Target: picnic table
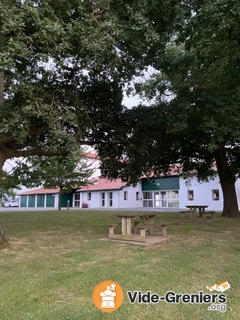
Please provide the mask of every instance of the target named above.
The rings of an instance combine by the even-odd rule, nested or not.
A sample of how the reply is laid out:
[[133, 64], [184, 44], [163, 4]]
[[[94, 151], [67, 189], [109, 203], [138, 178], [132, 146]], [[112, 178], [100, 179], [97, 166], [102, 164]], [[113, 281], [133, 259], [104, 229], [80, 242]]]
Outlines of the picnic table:
[[187, 205], [186, 208], [189, 208], [190, 212], [190, 214], [193, 218], [197, 218], [196, 217], [198, 211], [199, 216], [202, 218], [203, 218], [203, 213], [204, 215], [205, 209], [209, 206], [207, 205]]
[[[156, 216], [156, 214], [152, 213], [130, 214], [122, 213], [115, 216], [121, 219], [121, 223], [117, 224], [109, 224], [109, 232], [108, 237], [114, 239], [138, 241], [145, 241], [146, 236], [146, 232], [152, 234], [154, 229], [158, 228], [162, 230], [162, 235], [166, 235], [166, 224], [154, 224], [154, 219]], [[121, 234], [115, 234], [115, 228], [120, 225], [121, 227]]]
[[214, 212], [216, 211], [208, 211], [204, 210], [209, 206], [207, 205], [188, 205], [185, 207], [189, 209], [189, 211], [180, 211], [181, 217], [181, 219], [184, 219], [185, 215], [185, 214], [190, 213], [190, 218], [194, 219], [195, 218], [200, 217], [198, 218], [206, 219], [207, 215], [210, 214], [212, 219], [214, 218]]

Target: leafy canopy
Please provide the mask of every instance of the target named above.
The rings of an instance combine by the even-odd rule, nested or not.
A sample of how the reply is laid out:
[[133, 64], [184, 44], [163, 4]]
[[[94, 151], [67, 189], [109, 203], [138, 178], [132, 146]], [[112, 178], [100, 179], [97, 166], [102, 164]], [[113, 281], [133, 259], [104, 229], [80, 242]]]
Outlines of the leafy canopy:
[[87, 184], [90, 177], [93, 171], [79, 151], [75, 152], [72, 152], [65, 156], [49, 157], [44, 156], [40, 157], [36, 156], [29, 157], [27, 161], [19, 163], [15, 171], [10, 174], [6, 177], [6, 181], [11, 185], [18, 184], [31, 188], [41, 186], [45, 188], [60, 188], [60, 192], [69, 192], [73, 189]]

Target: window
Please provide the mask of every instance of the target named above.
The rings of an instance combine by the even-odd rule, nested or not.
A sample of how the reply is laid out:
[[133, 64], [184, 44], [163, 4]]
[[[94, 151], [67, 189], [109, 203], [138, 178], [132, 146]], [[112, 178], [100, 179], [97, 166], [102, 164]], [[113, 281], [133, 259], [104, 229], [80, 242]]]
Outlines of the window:
[[179, 194], [178, 190], [174, 191], [175, 190], [170, 190], [170, 191], [150, 192], [143, 192], [143, 207], [158, 207], [165, 208], [169, 207], [170, 208], [179, 207]]
[[168, 191], [168, 207], [179, 207], [179, 192], [177, 191]]
[[136, 192], [136, 199], [138, 202], [139, 198], [139, 192]]
[[160, 197], [161, 195], [161, 205], [159, 206], [163, 207], [167, 207], [167, 192], [165, 191], [161, 191]]
[[103, 193], [105, 192], [101, 193], [101, 206], [104, 207], [105, 207], [105, 193]]
[[128, 192], [126, 191], [124, 191], [124, 200], [127, 200], [128, 198]]
[[113, 205], [113, 192], [109, 192], [109, 207], [112, 207]]
[[219, 199], [219, 190], [218, 189], [214, 189], [213, 191], [212, 189], [212, 196], [214, 201], [218, 201]]
[[194, 201], [194, 191], [192, 190], [188, 190], [188, 200], [192, 201], [193, 199]]
[[153, 196], [152, 192], [143, 192], [143, 207], [153, 207]]
[[91, 192], [89, 192], [88, 195], [87, 200], [90, 201], [91, 201]]
[[143, 192], [143, 199], [152, 199], [152, 192]]
[[160, 205], [160, 196], [159, 192], [154, 192], [154, 205], [155, 207], [159, 207]]
[[74, 207], [80, 207], [80, 193], [76, 193], [75, 195], [74, 193]]

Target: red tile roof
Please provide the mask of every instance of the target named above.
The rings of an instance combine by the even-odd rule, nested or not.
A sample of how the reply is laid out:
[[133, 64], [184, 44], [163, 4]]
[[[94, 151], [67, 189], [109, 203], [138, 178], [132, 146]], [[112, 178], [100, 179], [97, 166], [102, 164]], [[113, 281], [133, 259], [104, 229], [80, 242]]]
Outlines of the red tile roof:
[[111, 180], [103, 178], [99, 178], [95, 179], [92, 179], [91, 178], [90, 183], [88, 186], [84, 186], [77, 190], [78, 192], [81, 191], [91, 191], [108, 190], [116, 190], [120, 189], [125, 186], [126, 186], [126, 182], [122, 182], [122, 180], [121, 179], [117, 179]]
[[84, 152], [83, 154], [85, 158], [86, 157], [87, 158], [98, 159], [99, 157], [97, 154]]
[[59, 193], [59, 188], [51, 189], [38, 188], [38, 189], [29, 190], [18, 194], [20, 196], [24, 195], [39, 194], [52, 194]]

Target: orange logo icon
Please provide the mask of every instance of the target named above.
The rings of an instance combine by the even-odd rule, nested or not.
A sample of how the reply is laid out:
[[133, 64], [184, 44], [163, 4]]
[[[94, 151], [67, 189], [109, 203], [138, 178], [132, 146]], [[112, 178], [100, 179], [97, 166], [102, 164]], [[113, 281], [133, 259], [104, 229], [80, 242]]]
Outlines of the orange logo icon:
[[111, 312], [115, 311], [122, 305], [124, 298], [124, 294], [122, 289], [120, 285], [117, 283], [113, 281], [109, 280], [101, 282], [94, 288], [94, 290], [92, 296], [95, 306], [100, 310], [104, 312]]

